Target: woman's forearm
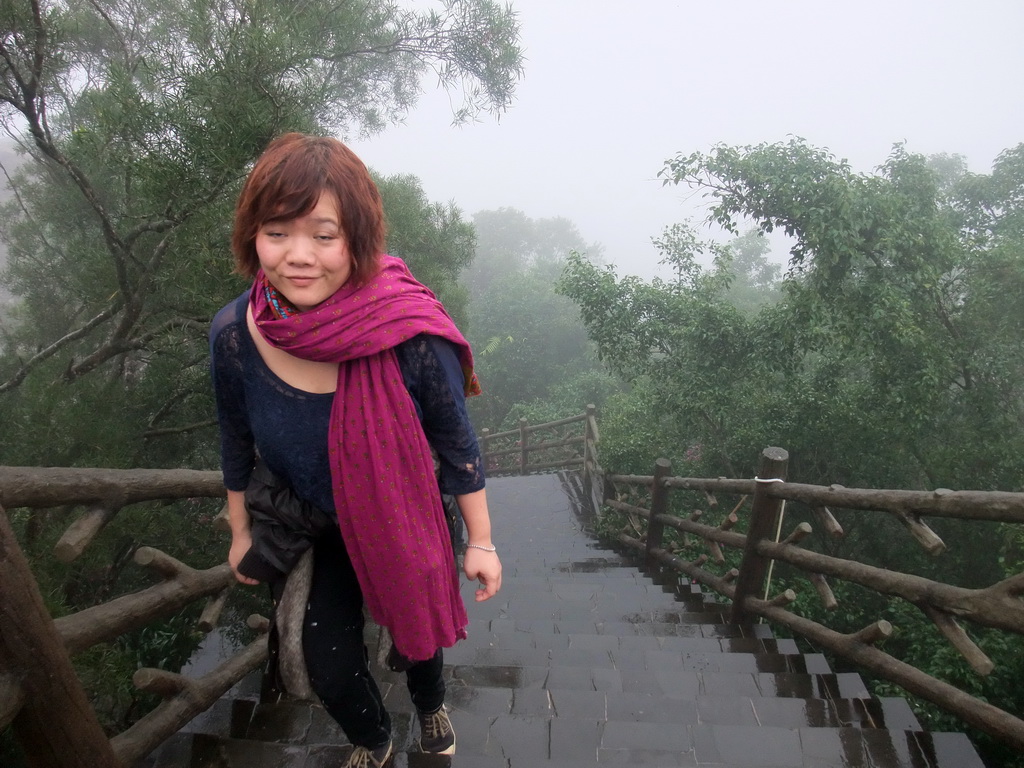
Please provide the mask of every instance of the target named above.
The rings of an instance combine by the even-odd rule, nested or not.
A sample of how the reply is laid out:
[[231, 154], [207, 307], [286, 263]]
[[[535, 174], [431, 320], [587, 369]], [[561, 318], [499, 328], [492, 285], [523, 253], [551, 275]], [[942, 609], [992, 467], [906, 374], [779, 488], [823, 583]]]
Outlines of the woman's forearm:
[[250, 530], [250, 518], [247, 510], [245, 506], [245, 492], [226, 490], [227, 502], [228, 520], [231, 532], [233, 536], [240, 534], [248, 534]]
[[467, 494], [456, 495], [456, 499], [466, 527], [468, 543], [486, 547], [493, 546], [491, 535], [491, 526], [485, 490], [481, 490]]
[[482, 488], [480, 491], [456, 496], [467, 530], [468, 541], [463, 556], [463, 571], [470, 580], [479, 580], [480, 586], [475, 592], [475, 600], [479, 602], [491, 598], [499, 591], [502, 581], [502, 569], [499, 553], [491, 550], [494, 546], [491, 539], [491, 525], [485, 492]]

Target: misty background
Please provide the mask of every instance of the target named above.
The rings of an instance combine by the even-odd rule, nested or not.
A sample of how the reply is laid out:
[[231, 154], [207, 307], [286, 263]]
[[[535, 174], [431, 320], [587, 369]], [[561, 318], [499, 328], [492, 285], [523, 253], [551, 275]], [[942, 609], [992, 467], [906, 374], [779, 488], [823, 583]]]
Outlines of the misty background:
[[[473, 125], [451, 127], [451, 99], [427, 77], [422, 98], [403, 124], [370, 138], [347, 137], [352, 148], [377, 172], [418, 175], [430, 199], [455, 201], [466, 213], [511, 206], [534, 218], [565, 217], [576, 223], [586, 240], [604, 245], [604, 258], [623, 272], [649, 277], [660, 271], [651, 239], [674, 221], [704, 218], [703, 201], [679, 187], [664, 188], [657, 176], [665, 160], [679, 152], [706, 151], [716, 143], [739, 145], [781, 141], [795, 135], [850, 161], [855, 171], [870, 172], [885, 161], [894, 143], [906, 142], [909, 152], [963, 154], [972, 172], [988, 173], [997, 154], [1021, 141], [1024, 3], [1008, 0], [965, 2], [922, 0], [825, 3], [817, 0], [711, 2], [647, 0], [629, 4], [607, 0], [515, 0], [526, 55], [525, 74], [510, 110], [497, 121], [485, 116]], [[776, 237], [773, 256], [784, 261], [787, 243]]]
[[[680, 187], [664, 187], [657, 174], [667, 159], [679, 152], [706, 151], [715, 144], [747, 145], [799, 136], [850, 161], [855, 171], [868, 172], [883, 164], [894, 144], [903, 141], [911, 152], [962, 154], [973, 172], [986, 173], [999, 152], [1018, 143], [1024, 123], [1021, 82], [1024, 71], [1024, 4], [1013, 0], [826, 3], [810, 0], [767, 3], [757, 0], [718, 3], [645, 0], [627, 7], [609, 0], [515, 0], [526, 56], [525, 72], [511, 108], [496, 120], [486, 115], [467, 125], [452, 126], [453, 97], [425, 76], [421, 97], [402, 123], [374, 136], [342, 136], [370, 167], [382, 174], [417, 175], [430, 199], [450, 201], [469, 214], [510, 206], [533, 218], [565, 217], [577, 225], [586, 241], [603, 245], [603, 258], [621, 272], [650, 277], [663, 271], [651, 240], [676, 221], [704, 219], [703, 200]], [[788, 242], [776, 235], [771, 258], [784, 264]], [[13, 168], [11, 143], [0, 141], [0, 163]], [[409, 7], [431, 7], [434, 3], [410, 0]], [[0, 302], [9, 295], [0, 283]], [[0, 269], [6, 253], [0, 242]]]

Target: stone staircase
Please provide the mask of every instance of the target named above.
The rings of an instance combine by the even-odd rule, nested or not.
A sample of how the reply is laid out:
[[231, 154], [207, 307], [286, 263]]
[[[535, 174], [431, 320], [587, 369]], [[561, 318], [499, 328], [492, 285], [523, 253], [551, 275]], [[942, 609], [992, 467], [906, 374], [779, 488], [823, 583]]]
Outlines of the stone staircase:
[[[793, 640], [775, 639], [767, 625], [727, 625], [728, 608], [694, 586], [657, 585], [634, 563], [591, 539], [573, 499], [573, 478], [552, 476], [491, 479], [488, 494], [505, 571], [503, 589], [494, 600], [474, 604], [471, 583], [464, 588], [471, 622], [469, 639], [446, 652], [450, 712], [458, 737], [457, 754], [449, 759], [418, 754], [412, 708], [401, 676], [379, 669], [378, 676], [395, 723], [395, 767], [512, 768], [546, 765], [575, 768], [609, 765], [817, 768], [984, 768], [964, 734], [924, 732], [904, 699], [872, 699], [858, 674], [833, 672], [820, 654], [800, 654]], [[348, 751], [344, 737], [322, 710], [289, 703], [257, 704], [257, 681], [248, 681], [172, 739], [145, 763], [152, 768], [326, 768], [341, 765]]]

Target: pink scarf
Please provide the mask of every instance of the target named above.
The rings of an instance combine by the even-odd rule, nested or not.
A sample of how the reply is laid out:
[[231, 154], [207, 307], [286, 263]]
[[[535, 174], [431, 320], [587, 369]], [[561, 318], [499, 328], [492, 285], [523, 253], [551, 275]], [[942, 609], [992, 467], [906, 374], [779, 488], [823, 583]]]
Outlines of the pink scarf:
[[459, 593], [459, 580], [440, 499], [429, 446], [399, 368], [395, 346], [421, 333], [436, 335], [455, 343], [459, 349], [468, 395], [479, 393], [469, 346], [433, 293], [413, 278], [403, 260], [384, 255], [381, 272], [361, 287], [342, 286], [331, 298], [311, 310], [281, 318], [263, 289], [264, 275], [259, 272], [249, 298], [257, 328], [268, 343], [299, 358], [340, 364], [328, 438], [333, 490], [339, 525], [367, 606], [375, 621], [389, 629], [398, 652], [413, 660], [430, 659], [438, 647], [448, 647], [466, 636], [467, 615]]

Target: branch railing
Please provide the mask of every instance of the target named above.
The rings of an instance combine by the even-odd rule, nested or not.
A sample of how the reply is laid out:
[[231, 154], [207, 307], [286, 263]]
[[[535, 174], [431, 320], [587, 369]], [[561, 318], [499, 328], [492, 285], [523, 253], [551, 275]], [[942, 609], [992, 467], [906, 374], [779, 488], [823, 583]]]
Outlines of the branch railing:
[[[266, 660], [267, 638], [260, 637], [212, 672], [195, 680], [165, 670], [139, 669], [132, 679], [137, 689], [164, 696], [163, 703], [124, 732], [108, 740], [72, 667], [69, 657], [177, 612], [198, 599], [209, 600], [198, 627], [208, 633], [216, 624], [234, 579], [227, 564], [199, 572], [158, 550], [142, 546], [134, 554], [135, 563], [153, 570], [162, 580], [154, 586], [54, 620], [46, 610], [38, 586], [9, 523], [5, 510], [83, 507], [81, 515], [69, 525], [53, 549], [53, 556], [64, 563], [76, 560], [125, 506], [144, 502], [190, 498], [223, 498], [221, 473], [186, 470], [132, 470], [0, 467], [0, 598], [0, 730], [10, 725], [34, 768], [85, 768], [132, 765], [218, 700], [235, 683]], [[485, 429], [479, 440], [489, 475], [520, 474], [557, 469], [582, 469], [588, 477], [598, 470], [595, 448], [597, 437], [596, 409], [590, 405], [584, 415], [532, 427], [523, 420], [517, 430], [491, 435]], [[266, 620], [254, 615], [250, 620], [251, 628], [265, 632]]]
[[[672, 477], [670, 462], [658, 459], [650, 476], [605, 473], [598, 462], [596, 409], [589, 405], [585, 414], [545, 424], [531, 425], [521, 420], [519, 429], [495, 434], [481, 433], [489, 474], [523, 474], [554, 469], [581, 468], [593, 507], [623, 513], [632, 532], [619, 532], [615, 542], [639, 555], [648, 567], [665, 569], [684, 575], [732, 601], [731, 621], [739, 623], [757, 616], [784, 627], [961, 718], [965, 722], [1024, 752], [1024, 720], [903, 662], [876, 646], [893, 632], [892, 624], [881, 619], [852, 634], [838, 632], [786, 609], [798, 598], [792, 588], [770, 597], [767, 585], [774, 562], [783, 562], [802, 572], [827, 611], [839, 606], [827, 579], [837, 579], [907, 601], [918, 608], [979, 675], [989, 675], [995, 665], [960, 625], [964, 622], [1024, 635], [1024, 572], [981, 589], [970, 589], [805, 549], [801, 544], [814, 532], [810, 523], [802, 522], [785, 536], [780, 533], [785, 502], [799, 502], [809, 507], [820, 530], [828, 537], [839, 538], [845, 534], [832, 509], [879, 512], [897, 519], [928, 554], [939, 555], [947, 546], [925, 521], [926, 516], [979, 522], [1024, 523], [1024, 493], [948, 490], [923, 491], [860, 489], [787, 482], [788, 454], [783, 448], [765, 448], [757, 477], [750, 479]], [[694, 510], [687, 518], [669, 513], [671, 495], [678, 490], [700, 493], [707, 509], [718, 510], [720, 494], [740, 498], [714, 525], [703, 510]], [[687, 560], [665, 542], [666, 529], [678, 530], [684, 550], [692, 549], [699, 539], [707, 551]], [[530, 442], [531, 437], [583, 422], [583, 434]], [[571, 447], [575, 454], [545, 461], [532, 457], [535, 451]], [[722, 547], [741, 552], [739, 568], [730, 568]], [[745, 533], [734, 530], [749, 499], [751, 510]]]
[[[814, 530], [804, 521], [787, 533], [779, 533], [784, 502], [809, 504], [820, 527], [828, 536], [839, 537], [844, 533], [831, 510], [838, 509], [885, 512], [898, 520], [927, 552], [937, 555], [946, 549], [943, 540], [926, 524], [924, 517], [938, 517], [1024, 524], [1024, 493], [937, 490], [933, 492], [894, 490], [852, 489], [787, 483], [788, 452], [780, 448], [764, 449], [757, 477], [747, 480], [673, 477], [669, 461], [659, 458], [650, 476], [605, 474], [603, 507], [624, 514], [632, 523], [632, 532], [619, 532], [616, 543], [639, 554], [647, 566], [682, 573], [732, 601], [732, 622], [742, 622], [758, 616], [790, 630], [955, 715], [980, 730], [1024, 752], [1024, 720], [889, 655], [876, 646], [894, 631], [890, 622], [881, 619], [854, 633], [843, 634], [786, 609], [798, 597], [791, 588], [771, 597], [766, 591], [766, 579], [773, 562], [784, 562], [803, 573], [827, 610], [838, 605], [827, 579], [840, 579], [886, 595], [902, 598], [919, 609], [980, 676], [990, 674], [994, 664], [961, 627], [962, 621], [1024, 635], [1024, 572], [982, 589], [970, 589], [805, 549], [802, 544]], [[670, 494], [676, 490], [702, 493], [705, 508], [719, 509], [718, 495], [740, 496], [740, 501], [714, 525], [704, 510], [696, 510], [687, 517], [669, 514]], [[680, 532], [683, 550], [692, 549], [700, 539], [707, 551], [692, 559], [683, 558], [665, 539], [666, 528]], [[712, 567], [727, 568], [723, 547], [742, 552], [740, 566], [717, 574]], [[747, 499], [753, 499], [746, 534], [734, 530]]]
[[[750, 479], [672, 477], [670, 462], [659, 458], [651, 476], [606, 474], [598, 462], [596, 409], [591, 405], [583, 415], [495, 434], [484, 430], [479, 439], [489, 475], [521, 474], [562, 469], [580, 469], [594, 506], [621, 513], [632, 523], [632, 533], [618, 533], [617, 543], [639, 554], [649, 566], [684, 574], [732, 601], [732, 622], [742, 622], [759, 615], [939, 706], [1016, 749], [1024, 750], [1024, 721], [885, 653], [875, 646], [891, 634], [892, 626], [882, 619], [853, 634], [840, 633], [786, 609], [797, 597], [791, 589], [771, 598], [764, 587], [774, 562], [784, 562], [803, 572], [827, 609], [837, 604], [827, 579], [838, 579], [905, 600], [919, 608], [980, 675], [991, 673], [993, 663], [959, 625], [960, 620], [1024, 635], [1024, 573], [980, 589], [969, 589], [804, 549], [813, 527], [803, 521], [784, 537], [778, 532], [785, 502], [808, 504], [826, 536], [844, 535], [831, 509], [878, 511], [895, 517], [930, 554], [942, 553], [946, 546], [924, 520], [925, 516], [1024, 524], [1024, 493], [937, 490], [929, 492], [815, 486], [786, 482], [788, 454], [781, 448], [765, 448], [757, 477]], [[135, 561], [161, 575], [161, 584], [52, 621], [3, 509], [85, 506], [86, 511], [64, 534], [53, 553], [62, 560], [75, 559], [122, 507], [148, 500], [223, 496], [220, 473], [183, 470], [107, 470], [0, 467], [0, 638], [0, 729], [11, 724], [33, 767], [58, 768], [133, 764], [205, 709], [267, 657], [266, 637], [260, 637], [212, 672], [194, 681], [164, 670], [139, 670], [133, 679], [138, 688], [164, 696], [164, 702], [125, 732], [107, 740], [71, 666], [70, 656], [204, 598], [210, 600], [199, 625], [206, 632], [213, 627], [233, 579], [226, 564], [198, 572], [160, 551], [144, 547], [135, 552]], [[677, 491], [697, 492], [708, 509], [719, 510], [719, 495], [740, 498], [715, 524], [702, 509], [685, 517], [669, 514], [670, 500]], [[707, 551], [688, 561], [666, 542], [666, 529], [678, 530], [684, 550], [701, 541]], [[716, 573], [729, 565], [722, 547], [743, 552], [739, 567]], [[736, 530], [747, 499], [753, 500], [746, 534]], [[251, 627], [265, 631], [267, 620], [251, 616]]]
[[261, 666], [267, 658], [266, 618], [251, 616], [248, 624], [261, 636], [203, 677], [190, 679], [169, 671], [145, 668], [137, 670], [132, 679], [137, 689], [164, 697], [161, 704], [125, 731], [108, 739], [71, 664], [71, 656], [177, 612], [197, 600], [208, 600], [198, 625], [206, 633], [215, 627], [234, 578], [227, 564], [199, 571], [154, 548], [139, 547], [133, 561], [157, 575], [161, 581], [150, 587], [54, 620], [47, 611], [37, 583], [11, 527], [6, 510], [85, 506], [85, 512], [69, 526], [54, 548], [54, 556], [65, 563], [75, 559], [124, 506], [140, 502], [186, 498], [222, 498], [224, 493], [220, 473], [183, 470], [125, 470], [0, 467], [0, 626], [0, 730], [10, 725], [32, 768], [88, 768], [133, 765], [195, 717], [207, 709], [244, 676]]
[[478, 438], [487, 476], [524, 475], [561, 469], [584, 469], [596, 465], [597, 422], [595, 405], [588, 405], [584, 414], [531, 426], [525, 418], [519, 420], [519, 425], [516, 429], [493, 433], [483, 428]]

